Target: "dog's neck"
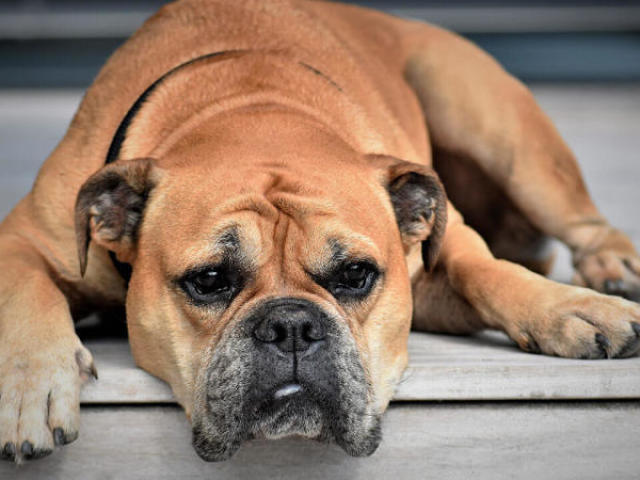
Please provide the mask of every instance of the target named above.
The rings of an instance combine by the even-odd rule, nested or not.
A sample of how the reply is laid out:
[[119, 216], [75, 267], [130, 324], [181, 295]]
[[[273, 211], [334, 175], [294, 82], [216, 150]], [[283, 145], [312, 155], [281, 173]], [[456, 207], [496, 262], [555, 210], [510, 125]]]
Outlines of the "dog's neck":
[[156, 83], [128, 120], [126, 135], [122, 135], [117, 154], [118, 158], [154, 157], [159, 158], [187, 133], [203, 122], [238, 109], [259, 108], [269, 105], [309, 116], [332, 131], [355, 150], [362, 152], [383, 152], [387, 149], [381, 137], [369, 123], [366, 113], [330, 78], [310, 65], [294, 59], [285, 53], [257, 51], [235, 51], [201, 57], [202, 61], [190, 62]]

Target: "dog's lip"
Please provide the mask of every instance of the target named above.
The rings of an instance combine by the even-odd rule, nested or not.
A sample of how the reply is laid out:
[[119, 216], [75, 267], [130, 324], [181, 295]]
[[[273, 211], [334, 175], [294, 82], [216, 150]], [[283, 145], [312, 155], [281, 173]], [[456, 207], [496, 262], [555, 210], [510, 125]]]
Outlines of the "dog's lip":
[[303, 391], [302, 385], [295, 383], [291, 383], [284, 385], [275, 391], [273, 395], [274, 400], [280, 400], [294, 395]]

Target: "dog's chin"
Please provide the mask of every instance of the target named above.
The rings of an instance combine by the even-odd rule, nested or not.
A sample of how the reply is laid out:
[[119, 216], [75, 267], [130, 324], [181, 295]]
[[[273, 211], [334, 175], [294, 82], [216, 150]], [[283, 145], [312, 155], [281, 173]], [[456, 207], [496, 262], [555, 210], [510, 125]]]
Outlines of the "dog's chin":
[[299, 436], [314, 439], [320, 439], [324, 425], [322, 409], [313, 401], [300, 394], [296, 394], [291, 398], [274, 401], [258, 409], [258, 415], [252, 427], [252, 438], [261, 438], [273, 440], [291, 436]]
[[381, 440], [380, 429], [380, 418], [376, 416], [367, 416], [360, 425], [355, 425], [360, 422], [352, 422], [348, 425], [337, 425], [328, 417], [329, 413], [314, 400], [304, 395], [296, 395], [289, 399], [269, 402], [254, 408], [250, 418], [238, 419], [238, 422], [244, 426], [245, 433], [234, 437], [229, 436], [228, 431], [219, 436], [216, 427], [206, 422], [194, 423], [193, 434], [193, 445], [196, 452], [203, 460], [212, 462], [223, 461], [232, 457], [244, 441], [255, 439], [275, 440], [290, 437], [301, 437], [327, 443], [336, 443], [352, 456], [369, 456], [376, 450]]

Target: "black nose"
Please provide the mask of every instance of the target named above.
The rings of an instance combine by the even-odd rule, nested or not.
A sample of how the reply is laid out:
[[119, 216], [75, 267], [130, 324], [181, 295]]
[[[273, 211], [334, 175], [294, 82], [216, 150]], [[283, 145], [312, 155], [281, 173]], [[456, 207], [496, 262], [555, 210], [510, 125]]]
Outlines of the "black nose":
[[326, 337], [326, 329], [324, 323], [324, 318], [319, 309], [310, 302], [300, 299], [283, 299], [272, 301], [263, 306], [260, 319], [254, 330], [254, 337], [265, 344], [276, 346], [282, 353], [303, 353], [308, 351], [312, 346], [324, 341]]

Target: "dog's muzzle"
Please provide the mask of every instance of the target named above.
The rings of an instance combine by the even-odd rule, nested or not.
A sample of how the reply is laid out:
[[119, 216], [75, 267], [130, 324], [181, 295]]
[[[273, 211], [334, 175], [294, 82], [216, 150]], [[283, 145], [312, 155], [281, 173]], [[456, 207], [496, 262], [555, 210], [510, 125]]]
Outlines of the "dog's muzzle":
[[305, 299], [293, 298], [275, 298], [261, 303], [243, 320], [231, 324], [213, 351], [209, 362], [199, 377], [193, 419], [193, 443], [197, 453], [205, 460], [217, 461], [229, 458], [244, 441], [255, 438], [274, 439], [292, 435], [298, 435], [322, 441], [335, 441], [352, 456], [370, 455], [378, 446], [380, 439], [380, 417], [373, 409], [373, 394], [353, 338], [344, 322], [329, 315], [319, 306]]

